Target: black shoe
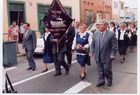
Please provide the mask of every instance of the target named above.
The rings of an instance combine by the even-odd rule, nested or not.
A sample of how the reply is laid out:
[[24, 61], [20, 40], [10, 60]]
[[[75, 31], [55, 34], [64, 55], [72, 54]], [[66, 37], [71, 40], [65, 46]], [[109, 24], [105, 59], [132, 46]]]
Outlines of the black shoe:
[[32, 71], [35, 71], [37, 69], [33, 68], [32, 67]]
[[69, 66], [68, 68], [65, 72], [66, 76], [69, 72]]
[[48, 71], [48, 68], [44, 70], [41, 72], [43, 73], [45, 72]]
[[27, 70], [31, 70], [32, 68], [33, 67], [29, 67], [28, 69], [27, 67]]
[[62, 74], [61, 73], [58, 73], [54, 74], [54, 76], [58, 76]]
[[122, 60], [121, 63], [124, 63], [124, 60]]
[[108, 84], [108, 86], [112, 86], [112, 82], [108, 82], [107, 86]]
[[68, 64], [69, 67], [71, 67], [71, 64]]
[[86, 71], [84, 75], [85, 76], [82, 76], [80, 75], [81, 80], [85, 79], [86, 75]]
[[104, 85], [106, 84], [104, 83], [99, 83], [95, 86], [100, 87]]
[[125, 60], [125, 57], [123, 57], [123, 60]]

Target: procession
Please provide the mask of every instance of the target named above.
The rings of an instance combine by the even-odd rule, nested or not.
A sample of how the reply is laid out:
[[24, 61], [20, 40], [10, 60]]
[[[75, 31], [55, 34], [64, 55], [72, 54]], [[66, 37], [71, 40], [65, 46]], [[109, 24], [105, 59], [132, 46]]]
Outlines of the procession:
[[[59, 0], [53, 0], [48, 10], [48, 12], [44, 13], [43, 17], [40, 23], [43, 23], [42, 30], [43, 32], [38, 33], [32, 28], [32, 24], [29, 22], [25, 22], [21, 21], [20, 23], [15, 20], [11, 21], [11, 24], [8, 29], [8, 41], [15, 41], [14, 47], [17, 60], [17, 64], [8, 67], [9, 66], [4, 65], [4, 73], [9, 75], [9, 78], [4, 78], [4, 80], [12, 79], [10, 84], [11, 90], [13, 90], [13, 86], [22, 85], [26, 93], [46, 93], [49, 91], [48, 93], [72, 93], [73, 90], [65, 90], [65, 92], [62, 90], [59, 91], [59, 85], [61, 89], [67, 87], [67, 83], [71, 84], [75, 81], [76, 82], [83, 82], [89, 88], [92, 84], [94, 90], [90, 92], [90, 91], [83, 90], [83, 93], [101, 93], [100, 90], [104, 93], [109, 91], [104, 90], [107, 88], [111, 89], [112, 93], [116, 93], [113, 89], [116, 85], [117, 87], [116, 78], [119, 79], [121, 74], [116, 74], [119, 73], [130, 74], [131, 71], [127, 73], [127, 64], [131, 63], [135, 64], [137, 56], [137, 39], [138, 25], [137, 21], [123, 21], [111, 20], [109, 21], [105, 19], [95, 20], [90, 24], [79, 21], [75, 18], [70, 16]], [[39, 82], [34, 78], [44, 77], [42, 76], [46, 76], [43, 78], [42, 83], [50, 84], [46, 87], [44, 84], [41, 90], [34, 90], [33, 87], [38, 88], [37, 86], [41, 86], [41, 78]], [[3, 89], [3, 93], [10, 93], [7, 86], [7, 81], [5, 81]], [[21, 90], [20, 87], [16, 87], [17, 92], [13, 91], [15, 93], [24, 93], [24, 90]], [[16, 82], [18, 78], [22, 78], [23, 76], [27, 78], [22, 81]], [[29, 88], [32, 90], [28, 90], [24, 87], [29, 84], [34, 86]], [[13, 66], [15, 71], [15, 72], [5, 70]], [[20, 72], [16, 71], [19, 67]], [[90, 81], [94, 80], [94, 84]], [[19, 58], [18, 55], [23, 55]], [[53, 90], [52, 86], [53, 87], [57, 90]], [[133, 72], [132, 70], [132, 74], [137, 74]], [[26, 83], [23, 86], [22, 83]], [[52, 90], [48, 90], [47, 87], [50, 89]], [[136, 69], [134, 67], [134, 72]], [[121, 69], [123, 71], [118, 71]], [[44, 80], [49, 80], [43, 82]], [[45, 90], [42, 89], [46, 88]]]

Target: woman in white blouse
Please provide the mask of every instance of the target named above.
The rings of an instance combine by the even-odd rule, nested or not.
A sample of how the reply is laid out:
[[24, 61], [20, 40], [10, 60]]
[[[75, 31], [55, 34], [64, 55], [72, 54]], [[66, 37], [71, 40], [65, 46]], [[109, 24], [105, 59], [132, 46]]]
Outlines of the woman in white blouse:
[[44, 67], [44, 71], [43, 69], [42, 73], [48, 71], [48, 66], [47, 65], [48, 63], [52, 63], [53, 61], [52, 48], [53, 44], [52, 46], [52, 38], [51, 40], [52, 37], [47, 27], [45, 27], [45, 32], [43, 36], [44, 44], [44, 50], [43, 57]]
[[129, 43], [129, 36], [128, 38], [129, 31], [126, 27], [126, 24], [125, 23], [121, 23], [120, 25], [120, 29], [118, 31], [118, 37], [117, 35], [118, 39], [118, 47], [119, 53], [121, 56], [121, 63], [124, 63], [125, 58], [125, 54]]
[[76, 35], [73, 42], [72, 49], [73, 50], [75, 50], [76, 47], [76, 52], [77, 60], [81, 67], [81, 75], [80, 76], [81, 80], [85, 79], [86, 74], [85, 69], [85, 64], [87, 63], [89, 55], [88, 55], [87, 51], [89, 48], [92, 42], [92, 36], [87, 32], [86, 31], [86, 25], [85, 24], [81, 24], [80, 27], [80, 32], [76, 34]]

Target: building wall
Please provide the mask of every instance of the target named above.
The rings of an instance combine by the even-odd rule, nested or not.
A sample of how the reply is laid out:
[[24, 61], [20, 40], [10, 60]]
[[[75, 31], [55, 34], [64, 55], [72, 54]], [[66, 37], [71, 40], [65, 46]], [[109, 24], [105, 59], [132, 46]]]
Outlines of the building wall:
[[[94, 13], [94, 4], [93, 0], [80, 0], [81, 8], [81, 18], [80, 22], [83, 23], [87, 22], [86, 21], [86, 15], [89, 15], [84, 12], [89, 11], [90, 14], [90, 12]], [[92, 6], [92, 4], [93, 4], [93, 5]]]
[[[121, 1], [119, 1], [119, 16], [120, 18], [124, 18], [125, 11], [124, 10], [124, 5], [125, 3]], [[121, 9], [121, 4], [123, 4], [123, 9]]]
[[[4, 31], [3, 29], [4, 38], [7, 38], [7, 32], [9, 24], [8, 23], [8, 14], [7, 5], [8, 1], [19, 2], [25, 2], [25, 10], [26, 14], [25, 12], [26, 16], [25, 14], [26, 20], [27, 23], [28, 21], [31, 25], [31, 28], [37, 31], [38, 31], [38, 20], [37, 7], [37, 3], [45, 4], [49, 4], [50, 5], [53, 0], [4, 0], [3, 5], [4, 9], [3, 7], [4, 11], [3, 9], [3, 21], [4, 19], [3, 23], [3, 27]], [[77, 20], [75, 21], [80, 21], [80, 3], [79, 1], [81, 0], [75, 0], [73, 3], [73, 0], [60, 0], [63, 6], [71, 7], [72, 11], [72, 18], [74, 18]]]
[[[119, 0], [112, 0], [112, 19], [118, 19], [119, 17]], [[116, 6], [116, 4], [117, 4], [117, 5]]]
[[[80, 0], [81, 2], [81, 22], [85, 22], [85, 18], [84, 20], [85, 17], [84, 10], [89, 9], [87, 10], [92, 10], [96, 16], [97, 20], [98, 21], [102, 19], [105, 19], [109, 17], [110, 20], [112, 17], [112, 0]], [[93, 6], [90, 6], [86, 4], [86, 6], [84, 2], [89, 3], [87, 2], [93, 3]]]
[[[105, 10], [104, 11], [104, 18], [108, 20], [108, 22], [111, 18], [112, 20], [112, 0], [105, 0], [103, 1]], [[108, 16], [110, 17], [107, 17]]]

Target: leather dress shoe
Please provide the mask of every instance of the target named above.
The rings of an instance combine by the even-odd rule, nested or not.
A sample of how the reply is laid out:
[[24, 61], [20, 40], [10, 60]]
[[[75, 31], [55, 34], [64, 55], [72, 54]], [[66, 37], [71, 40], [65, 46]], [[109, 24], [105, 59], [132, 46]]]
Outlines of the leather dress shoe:
[[35, 71], [35, 68], [32, 68], [32, 71]]
[[99, 83], [95, 86], [100, 87], [104, 85], [106, 84], [104, 83]]
[[66, 76], [69, 72], [69, 66], [68, 68], [65, 72]]
[[62, 74], [61, 73], [58, 73], [54, 74], [54, 76], [58, 76]]
[[28, 69], [27, 67], [27, 70], [31, 70], [32, 68], [33, 67], [29, 67]]
[[108, 84], [108, 86], [112, 86], [112, 82], [108, 82], [107, 86]]
[[68, 64], [69, 67], [71, 67], [71, 64]]
[[48, 71], [48, 68], [44, 70], [41, 72], [43, 73], [45, 72]]

